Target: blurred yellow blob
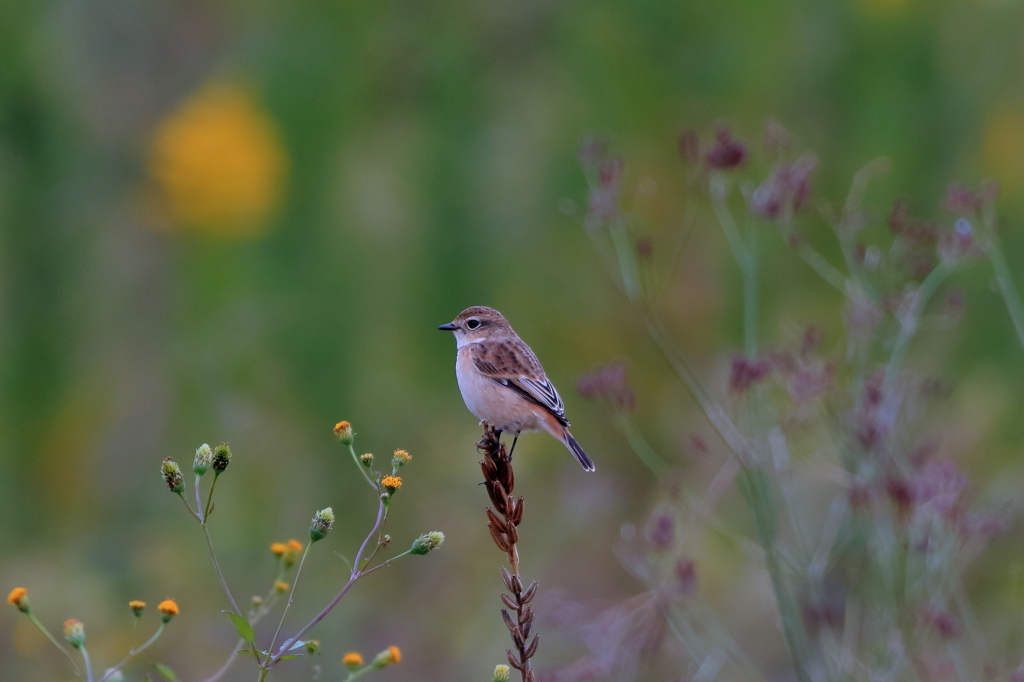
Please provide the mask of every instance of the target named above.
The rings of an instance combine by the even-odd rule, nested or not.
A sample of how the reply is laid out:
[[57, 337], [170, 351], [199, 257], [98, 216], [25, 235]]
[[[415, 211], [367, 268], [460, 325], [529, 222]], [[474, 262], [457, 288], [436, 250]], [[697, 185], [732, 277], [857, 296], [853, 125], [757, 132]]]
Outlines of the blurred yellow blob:
[[1016, 102], [1011, 105], [1006, 104], [999, 106], [989, 114], [985, 127], [981, 153], [981, 166], [984, 175], [992, 176], [1001, 184], [1003, 196], [1009, 196], [1024, 188], [1024, 104]]
[[155, 135], [148, 164], [149, 173], [156, 183], [175, 227], [201, 233], [243, 237], [257, 236], [265, 230], [268, 216], [280, 203], [287, 160], [272, 119], [245, 89], [228, 83], [210, 82], [192, 95], [160, 123]]

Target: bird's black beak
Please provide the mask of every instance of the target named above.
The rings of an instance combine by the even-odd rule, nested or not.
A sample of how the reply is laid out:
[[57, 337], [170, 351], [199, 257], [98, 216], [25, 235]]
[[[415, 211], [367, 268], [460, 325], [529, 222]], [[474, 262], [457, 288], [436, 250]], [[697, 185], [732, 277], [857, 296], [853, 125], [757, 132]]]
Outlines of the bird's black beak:
[[456, 328], [453, 323], [447, 323], [437, 327], [438, 330], [450, 331], [454, 331]]

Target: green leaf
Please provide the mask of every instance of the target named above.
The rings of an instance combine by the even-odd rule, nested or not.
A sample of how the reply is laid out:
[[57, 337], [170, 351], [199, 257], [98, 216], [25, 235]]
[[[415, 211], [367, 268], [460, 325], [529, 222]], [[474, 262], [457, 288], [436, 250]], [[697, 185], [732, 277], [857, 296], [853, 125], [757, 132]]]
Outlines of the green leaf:
[[167, 666], [159, 663], [155, 663], [154, 665], [163, 677], [172, 682], [178, 682], [178, 679], [173, 671]]
[[287, 655], [284, 655], [279, 658], [280, 661], [282, 661], [301, 657], [303, 655], [299, 654], [291, 654]]
[[247, 619], [233, 612], [227, 611], [222, 612], [227, 613], [232, 622], [235, 627], [238, 634], [247, 644], [254, 644], [255, 637], [253, 629]]

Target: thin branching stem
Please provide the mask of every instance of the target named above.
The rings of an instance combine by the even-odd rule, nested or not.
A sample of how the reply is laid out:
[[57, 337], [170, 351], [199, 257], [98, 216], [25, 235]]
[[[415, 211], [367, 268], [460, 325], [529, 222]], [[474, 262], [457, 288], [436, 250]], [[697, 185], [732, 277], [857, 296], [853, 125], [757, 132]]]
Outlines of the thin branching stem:
[[386, 503], [383, 499], [379, 503], [378, 512], [375, 524], [364, 540], [353, 562], [350, 578], [328, 605], [308, 623], [294, 635], [282, 643], [276, 654], [265, 664], [265, 668], [269, 669], [278, 663], [283, 655], [309, 630], [317, 624], [332, 611], [351, 588], [357, 580], [365, 574], [359, 567], [367, 546], [376, 535], [384, 520]]
[[86, 647], [83, 643], [79, 648], [82, 655], [85, 669], [87, 682], [93, 682], [93, 676], [90, 658]]
[[158, 628], [152, 636], [143, 644], [137, 648], [131, 649], [125, 657], [114, 667], [109, 670], [100, 678], [99, 682], [104, 682], [112, 675], [118, 671], [133, 658], [154, 643], [162, 633], [166, 624], [162, 621]]
[[73, 665], [79, 676], [85, 675], [81, 667], [71, 654], [49, 631], [30, 610], [27, 615], [36, 627], [64, 654]]
[[275, 633], [267, 650], [268, 652], [272, 651], [283, 626], [286, 616], [292, 605], [293, 599], [306, 557], [312, 545], [312, 541], [306, 545], [304, 550], [297, 569], [296, 574], [291, 586], [288, 599], [283, 610]]
[[221, 585], [236, 614], [242, 615], [241, 611], [238, 606], [228, 586], [220, 566], [207, 525], [204, 521], [201, 525], [207, 542], [209, 552]]
[[[198, 474], [196, 474], [196, 478], [194, 486], [195, 493], [196, 509], [198, 510], [203, 508], [200, 492], [201, 476]], [[200, 522], [205, 522], [205, 513], [203, 518], [199, 518]]]
[[365, 466], [363, 466], [356, 452], [352, 443], [349, 443], [348, 448], [355, 464], [367, 482], [375, 492], [379, 492], [378, 486], [369, 475]]
[[1021, 345], [1024, 346], [1024, 307], [1019, 296], [1008, 264], [997, 239], [994, 235], [986, 246], [985, 250], [993, 266], [994, 274], [1005, 304]]

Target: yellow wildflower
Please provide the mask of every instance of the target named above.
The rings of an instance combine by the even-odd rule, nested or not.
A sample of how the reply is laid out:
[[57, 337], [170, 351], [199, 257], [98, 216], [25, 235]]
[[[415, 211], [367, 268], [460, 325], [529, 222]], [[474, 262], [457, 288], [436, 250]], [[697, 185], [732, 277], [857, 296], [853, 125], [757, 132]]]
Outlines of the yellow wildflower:
[[374, 658], [373, 665], [376, 668], [383, 668], [393, 664], [401, 663], [401, 654], [400, 649], [396, 646], [393, 645], [382, 651]]
[[288, 546], [284, 543], [275, 542], [270, 545], [270, 550], [274, 556], [279, 558], [283, 556], [288, 550]]
[[276, 592], [281, 593], [287, 592], [289, 588], [289, 584], [284, 581], [278, 580], [274, 582], [274, 588]]
[[347, 652], [342, 659], [342, 663], [350, 669], [355, 669], [361, 667], [363, 664], [363, 658], [359, 652]]
[[386, 475], [381, 480], [381, 484], [387, 489], [389, 493], [394, 493], [402, 486], [402, 478], [398, 476]]
[[22, 587], [16, 587], [8, 595], [7, 600], [9, 603], [15, 606], [24, 613], [29, 613], [28, 594], [27, 589]]
[[286, 164], [285, 154], [272, 119], [258, 104], [251, 93], [235, 84], [211, 82], [190, 97], [161, 122], [155, 134], [148, 164], [149, 173], [161, 191], [170, 213], [177, 225], [199, 231], [238, 236], [250, 236], [262, 233], [266, 218], [280, 203]]
[[290, 539], [287, 544], [289, 550], [296, 553], [302, 551], [304, 547], [302, 543], [294, 539]]
[[170, 621], [173, 617], [179, 613], [179, 608], [175, 600], [171, 599], [166, 599], [159, 604], [157, 608], [163, 615], [163, 622], [166, 623]]
[[143, 611], [147, 604], [143, 601], [139, 600], [131, 600], [128, 605], [132, 610], [136, 617], [140, 617]]

